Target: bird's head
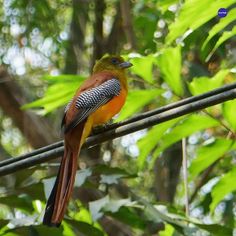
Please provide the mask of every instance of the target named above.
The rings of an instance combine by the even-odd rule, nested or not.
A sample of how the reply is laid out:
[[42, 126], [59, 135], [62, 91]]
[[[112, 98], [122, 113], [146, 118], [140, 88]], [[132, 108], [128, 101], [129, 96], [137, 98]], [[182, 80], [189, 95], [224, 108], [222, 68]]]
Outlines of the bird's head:
[[93, 69], [93, 73], [100, 72], [106, 70], [111, 70], [123, 72], [126, 68], [128, 68], [132, 66], [132, 63], [129, 62], [124, 60], [122, 57], [118, 56], [105, 56], [96, 62], [96, 63]]

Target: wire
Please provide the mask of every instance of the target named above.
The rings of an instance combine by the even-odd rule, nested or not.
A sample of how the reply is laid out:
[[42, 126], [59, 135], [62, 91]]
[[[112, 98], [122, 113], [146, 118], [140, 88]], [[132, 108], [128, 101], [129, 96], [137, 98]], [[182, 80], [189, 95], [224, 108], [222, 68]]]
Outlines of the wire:
[[[196, 96], [191, 97], [169, 105], [165, 106], [161, 108], [146, 112], [125, 121], [107, 126], [103, 129], [99, 130], [99, 132], [89, 137], [83, 146], [83, 148], [87, 148], [115, 138], [123, 136], [133, 132], [135, 132], [164, 122], [196, 111], [236, 98], [236, 83], [227, 85], [215, 90]], [[63, 155], [63, 141], [61, 141], [44, 147], [27, 154], [14, 158], [9, 159], [5, 161], [0, 162], [0, 176], [6, 175], [25, 168], [31, 167], [38, 164], [54, 159], [59, 156]]]

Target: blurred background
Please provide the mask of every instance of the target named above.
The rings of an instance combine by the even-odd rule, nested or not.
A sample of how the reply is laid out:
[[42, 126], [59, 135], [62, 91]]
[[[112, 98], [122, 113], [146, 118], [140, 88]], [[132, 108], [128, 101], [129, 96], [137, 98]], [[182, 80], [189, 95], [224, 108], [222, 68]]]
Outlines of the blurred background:
[[[89, 75], [96, 60], [107, 54], [119, 54], [131, 61], [134, 65], [129, 71], [129, 95], [124, 108], [114, 121], [121, 121], [139, 113], [157, 108], [193, 95], [200, 94], [235, 81], [236, 65], [236, 6], [234, 0], [188, 0], [184, 1], [168, 0], [142, 0], [138, 1], [122, 0], [74, 0], [70, 1], [58, 0], [0, 0], [1, 5], [0, 14], [0, 160], [12, 158], [50, 144], [62, 139], [60, 125], [64, 107], [79, 86]], [[235, 113], [236, 101], [232, 100], [199, 112], [174, 119], [148, 129], [143, 130], [83, 151], [80, 158], [76, 184], [73, 197], [62, 225], [59, 229], [50, 229], [41, 225], [42, 216], [46, 200], [57, 172], [59, 159], [1, 177], [0, 182], [0, 235], [66, 235], [110, 235], [115, 236], [138, 235], [233, 235], [236, 214], [235, 197], [236, 184], [235, 151], [236, 146], [235, 141], [236, 122]], [[182, 174], [182, 138], [186, 138], [186, 144], [188, 163], [189, 214], [185, 215], [184, 190]], [[217, 11], [221, 8], [226, 8], [228, 13], [226, 17], [220, 18]]]

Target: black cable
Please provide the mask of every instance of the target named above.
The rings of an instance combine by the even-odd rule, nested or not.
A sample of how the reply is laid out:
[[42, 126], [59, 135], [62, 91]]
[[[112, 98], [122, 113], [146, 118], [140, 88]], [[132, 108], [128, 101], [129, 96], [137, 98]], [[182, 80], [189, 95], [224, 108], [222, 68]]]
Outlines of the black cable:
[[[192, 102], [188, 104], [183, 104], [177, 107], [176, 108], [176, 103], [172, 104], [172, 108], [158, 114], [135, 121], [131, 123], [125, 124], [116, 128], [108, 129], [102, 133], [96, 134], [88, 138], [83, 146], [85, 148], [93, 146], [108, 140], [123, 136], [136, 131], [153, 126], [178, 117], [188, 114], [192, 112], [200, 110], [208, 107], [214, 105], [236, 98], [236, 89], [232, 89], [228, 90], [221, 90], [221, 92], [216, 94], [212, 90], [209, 97], [201, 95], [199, 99]], [[0, 176], [12, 173], [12, 172], [39, 164], [55, 158], [63, 154], [63, 145], [55, 148], [51, 148], [47, 151], [33, 156], [29, 156], [25, 159], [19, 158], [12, 158], [15, 162], [6, 165], [0, 166]], [[62, 145], [59, 142], [54, 145]], [[49, 148], [49, 146], [44, 148]]]
[[[221, 87], [202, 94], [183, 99], [180, 101], [152, 110], [135, 116], [131, 118], [124, 121], [108, 125], [99, 129], [95, 131], [95, 134], [103, 133], [103, 132], [134, 122], [156, 114], [160, 114], [161, 113], [172, 109], [198, 100], [212, 96], [225, 92], [234, 88], [236, 88], [236, 83], [232, 83], [232, 84], [225, 85]], [[64, 145], [63, 141], [59, 141], [50, 145], [40, 148], [31, 152], [14, 158], [10, 158], [0, 162], [0, 167], [13, 163], [17, 160], [22, 160], [31, 156], [39, 154]]]

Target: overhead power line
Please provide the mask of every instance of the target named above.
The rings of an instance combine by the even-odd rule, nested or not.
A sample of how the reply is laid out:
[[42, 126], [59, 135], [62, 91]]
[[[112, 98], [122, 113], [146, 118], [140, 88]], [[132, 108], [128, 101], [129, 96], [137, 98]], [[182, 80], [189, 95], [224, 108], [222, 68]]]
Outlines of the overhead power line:
[[[233, 83], [200, 95], [190, 97], [182, 100], [157, 109], [140, 114], [130, 119], [125, 120], [125, 121], [105, 126], [104, 128], [100, 129], [93, 135], [88, 138], [82, 148], [87, 148], [115, 138], [123, 136], [167, 121], [214, 105], [236, 98], [236, 83]], [[63, 141], [60, 141], [42, 148], [36, 150], [24, 155], [17, 157], [8, 159], [0, 162], [0, 176], [12, 173], [16, 171], [30, 167], [57, 158], [63, 154], [64, 147]]]

